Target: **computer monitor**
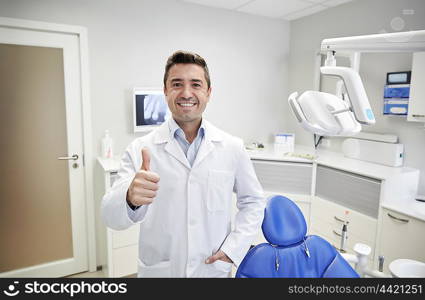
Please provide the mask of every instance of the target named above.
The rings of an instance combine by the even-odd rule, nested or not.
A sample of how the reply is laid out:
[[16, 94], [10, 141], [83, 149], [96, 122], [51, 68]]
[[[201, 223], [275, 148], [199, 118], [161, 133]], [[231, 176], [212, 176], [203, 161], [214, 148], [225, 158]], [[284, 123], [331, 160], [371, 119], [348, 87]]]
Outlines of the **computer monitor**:
[[156, 89], [134, 88], [133, 97], [133, 120], [134, 132], [147, 132], [160, 125], [171, 115], [163, 91], [160, 89]]

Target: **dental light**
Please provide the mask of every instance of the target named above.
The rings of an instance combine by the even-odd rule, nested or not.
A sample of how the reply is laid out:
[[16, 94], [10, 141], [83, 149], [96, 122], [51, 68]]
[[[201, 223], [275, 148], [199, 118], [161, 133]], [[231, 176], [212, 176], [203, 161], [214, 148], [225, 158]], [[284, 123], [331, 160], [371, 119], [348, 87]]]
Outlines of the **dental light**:
[[322, 40], [321, 51], [328, 55], [324, 66], [320, 67], [320, 73], [326, 76], [338, 77], [343, 83], [346, 93], [341, 93], [341, 96], [317, 91], [306, 91], [300, 95], [296, 92], [291, 94], [288, 99], [289, 104], [296, 118], [304, 129], [320, 136], [346, 136], [353, 135], [361, 131], [361, 125], [375, 125], [375, 118], [361, 79], [357, 71], [352, 68], [336, 66], [335, 52], [346, 54], [350, 53], [371, 52], [413, 52], [425, 50], [425, 30], [349, 37]]

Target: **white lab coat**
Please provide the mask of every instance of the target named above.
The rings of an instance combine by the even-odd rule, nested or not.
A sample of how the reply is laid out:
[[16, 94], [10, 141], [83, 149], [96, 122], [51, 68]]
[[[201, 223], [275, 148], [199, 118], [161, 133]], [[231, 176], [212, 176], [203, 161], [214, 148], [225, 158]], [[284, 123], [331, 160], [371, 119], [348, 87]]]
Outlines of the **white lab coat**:
[[[116, 230], [123, 230], [136, 223], [140, 223], [138, 277], [229, 277], [232, 265], [221, 260], [209, 265], [205, 264], [205, 259], [221, 249], [232, 259], [237, 267], [240, 263], [257, 236], [263, 219], [265, 202], [262, 188], [258, 181], [251, 162], [245, 150], [242, 140], [223, 132], [204, 120], [205, 135], [192, 167], [191, 167], [178, 143], [170, 133], [168, 122], [164, 122], [161, 126], [147, 135], [136, 139], [129, 145], [122, 159], [119, 177], [111, 189], [104, 197], [102, 203], [102, 217], [107, 226]], [[126, 204], [126, 194], [135, 174], [141, 167], [141, 151], [142, 147], [148, 147], [151, 156], [150, 169], [160, 175], [159, 189], [152, 204], [143, 206], [132, 212]], [[232, 190], [237, 194], [237, 213], [232, 227], [231, 221], [232, 213]]]

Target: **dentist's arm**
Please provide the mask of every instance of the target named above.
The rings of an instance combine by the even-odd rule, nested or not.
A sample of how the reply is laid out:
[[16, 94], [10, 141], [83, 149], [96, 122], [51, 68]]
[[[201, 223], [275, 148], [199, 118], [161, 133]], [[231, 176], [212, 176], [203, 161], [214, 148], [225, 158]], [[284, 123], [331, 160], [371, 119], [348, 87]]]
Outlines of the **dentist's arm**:
[[221, 247], [219, 252], [224, 252], [229, 259], [237, 266], [238, 266], [246, 254], [252, 244], [256, 239], [260, 230], [263, 219], [266, 202], [262, 188], [258, 180], [251, 161], [245, 149], [242, 141], [240, 141], [237, 169], [235, 174], [235, 183], [234, 190], [237, 194], [237, 205], [238, 211], [235, 216], [235, 228], [228, 236]]

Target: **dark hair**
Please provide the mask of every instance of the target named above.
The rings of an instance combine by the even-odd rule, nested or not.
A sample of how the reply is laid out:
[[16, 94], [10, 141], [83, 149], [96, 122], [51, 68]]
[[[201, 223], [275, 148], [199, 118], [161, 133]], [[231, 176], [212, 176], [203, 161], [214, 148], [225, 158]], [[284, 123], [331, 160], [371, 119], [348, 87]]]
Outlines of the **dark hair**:
[[201, 56], [197, 54], [192, 52], [179, 50], [172, 54], [168, 59], [165, 67], [164, 80], [163, 78], [164, 84], [165, 87], [166, 85], [166, 79], [167, 81], [169, 71], [172, 66], [176, 64], [195, 64], [201, 66], [203, 69], [208, 88], [210, 88], [211, 84], [210, 80], [209, 71], [206, 62]]

